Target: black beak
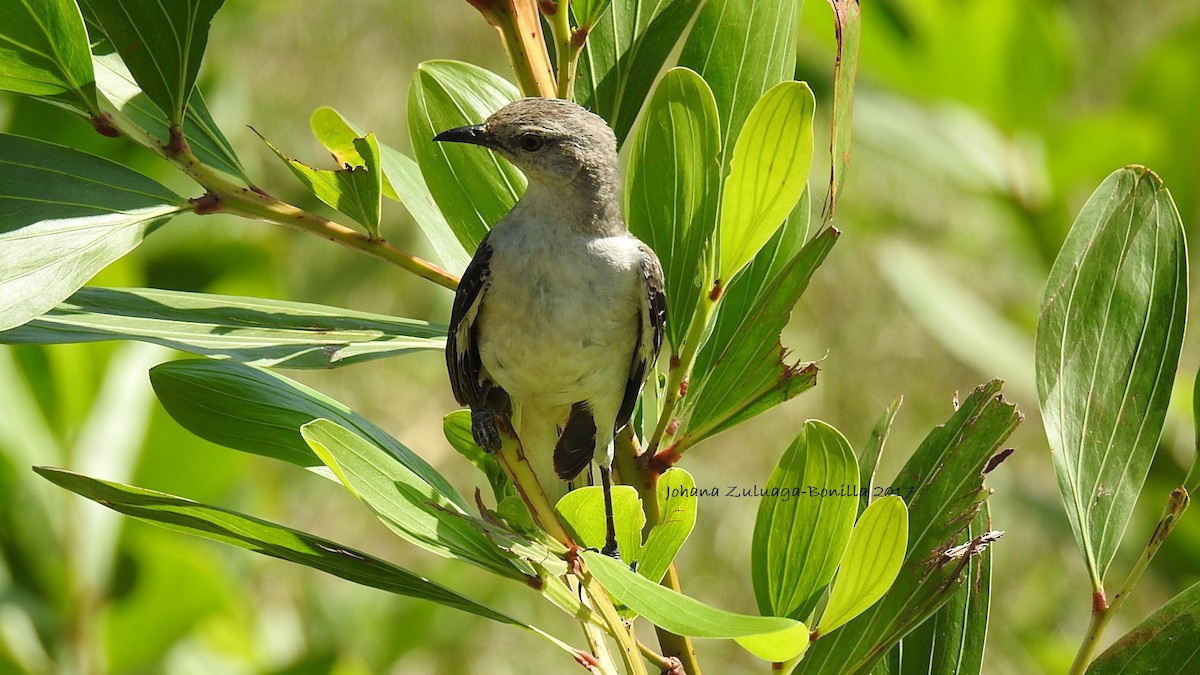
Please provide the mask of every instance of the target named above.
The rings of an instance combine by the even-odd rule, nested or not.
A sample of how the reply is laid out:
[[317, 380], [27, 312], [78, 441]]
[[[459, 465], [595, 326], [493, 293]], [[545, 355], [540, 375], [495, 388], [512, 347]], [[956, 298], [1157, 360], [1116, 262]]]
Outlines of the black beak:
[[470, 125], [451, 129], [441, 132], [432, 139], [436, 142], [450, 142], [474, 144], [489, 147], [492, 145], [491, 138], [485, 131], [483, 125]]

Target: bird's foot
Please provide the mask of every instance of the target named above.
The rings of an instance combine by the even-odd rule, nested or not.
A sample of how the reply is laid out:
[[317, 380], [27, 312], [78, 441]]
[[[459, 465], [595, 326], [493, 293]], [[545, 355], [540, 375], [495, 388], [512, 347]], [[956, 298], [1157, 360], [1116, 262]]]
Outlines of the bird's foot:
[[613, 541], [606, 544], [600, 551], [603, 555], [607, 556], [619, 561], [622, 560], [617, 543]]
[[495, 452], [500, 449], [502, 442], [500, 435], [501, 426], [509, 426], [508, 420], [501, 414], [484, 408], [473, 408], [471, 412], [471, 426], [473, 438], [477, 444], [487, 452]]

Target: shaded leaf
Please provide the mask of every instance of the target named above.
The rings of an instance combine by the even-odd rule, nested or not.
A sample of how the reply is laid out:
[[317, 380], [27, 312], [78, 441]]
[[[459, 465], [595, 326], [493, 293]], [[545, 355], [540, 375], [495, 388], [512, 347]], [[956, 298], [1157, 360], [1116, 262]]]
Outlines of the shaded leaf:
[[834, 13], [837, 44], [837, 57], [835, 62], [830, 146], [832, 159], [829, 190], [824, 211], [826, 222], [832, 220], [850, 160], [853, 101], [857, 73], [861, 28], [861, 16], [859, 0], [829, 0]]
[[483, 122], [488, 116], [519, 96], [517, 89], [510, 83], [491, 72], [470, 64], [453, 61], [428, 61], [419, 65], [408, 92], [409, 133], [417, 162], [432, 195], [463, 248], [473, 253], [490, 227], [509, 211], [525, 188], [526, 179], [516, 168], [493, 153], [482, 148], [453, 143], [436, 143], [431, 140], [436, 134], [451, 128]]
[[165, 3], [158, 0], [80, 0], [80, 5], [90, 22], [100, 27], [141, 88], [155, 105], [166, 114], [169, 126], [180, 126], [195, 81], [206, 45], [210, 23], [224, 0], [175, 0]]
[[779, 460], [764, 489], [765, 495], [760, 502], [752, 538], [751, 569], [755, 594], [761, 614], [804, 620], [811, 614], [822, 591], [833, 578], [851, 537], [856, 511], [857, 495], [838, 494], [857, 482], [858, 468], [850, 445], [838, 430], [822, 422], [809, 420]]
[[945, 424], [934, 429], [908, 461], [891, 485], [906, 494], [912, 488], [912, 498], [907, 500], [910, 527], [904, 562], [895, 582], [879, 602], [841, 628], [813, 644], [805, 658], [805, 673], [868, 674], [900, 639], [937, 612], [954, 594], [961, 584], [971, 582], [967, 575], [970, 558], [981, 553], [1000, 533], [987, 533], [970, 538], [967, 531], [990, 491], [982, 487], [984, 467], [1020, 421], [1021, 415], [999, 395], [1000, 381], [993, 381], [976, 389]]
[[147, 233], [186, 207], [182, 198], [149, 178], [110, 161], [72, 149], [32, 139], [0, 133], [0, 330], [11, 328], [35, 318], [69, 296], [99, 271], [137, 246]]
[[590, 29], [579, 63], [576, 89], [578, 101], [585, 107], [604, 118], [615, 131], [619, 144], [625, 140], [648, 96], [652, 85], [700, 4], [702, 0], [612, 0], [609, 8]]
[[79, 9], [72, 0], [24, 0], [0, 3], [0, 90], [39, 96], [77, 106], [86, 114], [96, 114], [99, 108], [87, 32]]
[[30, 322], [0, 334], [1, 344], [60, 344], [122, 339], [140, 340], [214, 358], [226, 358], [253, 365], [298, 368], [331, 368], [415, 351], [444, 349], [444, 327], [417, 320], [365, 313], [313, 304], [153, 289], [83, 288], [53, 309]]
[[674, 466], [659, 477], [656, 489], [659, 518], [646, 537], [637, 571], [651, 581], [661, 581], [679, 550], [690, 534], [696, 522], [698, 503], [697, 497], [692, 492], [696, 484], [690, 473]]
[[1097, 591], [1125, 530], [1159, 440], [1178, 361], [1187, 308], [1187, 260], [1182, 224], [1169, 193], [1157, 176], [1143, 167], [1129, 167], [1110, 174], [1082, 208], [1050, 273], [1038, 322], [1036, 360], [1039, 401], [1059, 484], [1072, 528]]
[[572, 0], [569, 7], [576, 18], [576, 26], [585, 29], [595, 24], [612, 2], [612, 0]]
[[285, 155], [264, 137], [259, 136], [268, 146], [306, 186], [312, 194], [326, 204], [349, 216], [365, 227], [372, 239], [378, 239], [381, 213], [382, 185], [383, 176], [380, 167], [380, 153], [378, 143], [373, 133], [368, 133], [365, 138], [357, 138], [352, 141], [357, 157], [362, 159], [363, 165], [346, 164], [342, 169], [334, 170], [316, 169]]
[[[415, 161], [386, 144], [379, 143], [383, 176], [383, 195], [403, 203], [426, 237], [446, 269], [459, 274], [470, 262], [470, 255], [459, 242], [434, 201]], [[309, 122], [315, 136], [340, 164], [360, 165], [363, 161], [353, 144], [354, 139], [365, 136], [364, 132], [332, 108], [322, 107], [315, 110]]]
[[1106, 650], [1087, 669], [1088, 675], [1115, 675], [1125, 673], [1147, 673], [1184, 675], [1200, 670], [1200, 652], [1196, 646], [1196, 635], [1200, 634], [1200, 582], [1191, 586], [1170, 600]]
[[631, 571], [621, 562], [592, 551], [583, 551], [582, 555], [590, 571], [614, 598], [658, 626], [678, 635], [706, 638], [735, 639], [746, 649], [760, 658], [775, 662], [788, 660], [802, 654], [808, 646], [808, 630], [803, 623], [780, 617], [763, 617], [738, 614], [718, 609], [655, 583]]
[[421, 458], [377, 426], [340, 403], [272, 371], [227, 361], [196, 359], [164, 363], [150, 370], [150, 379], [158, 398], [172, 418], [197, 436], [229, 448], [282, 460], [304, 467], [322, 466], [323, 462], [314, 454], [300, 432], [301, 426], [318, 418], [329, 419], [369, 440], [385, 450], [444, 497], [465, 511], [469, 508], [466, 502], [448, 482]]
[[855, 525], [845, 549], [825, 607], [814, 633], [825, 635], [856, 617], [880, 599], [893, 584], [903, 562], [908, 535], [908, 519], [905, 504], [899, 496], [891, 495], [874, 501], [864, 512]]
[[385, 450], [354, 432], [328, 419], [317, 419], [301, 426], [301, 435], [318, 457], [355, 496], [373, 511], [387, 527], [407, 540], [436, 554], [472, 563], [496, 574], [516, 579], [522, 578], [520, 574], [484, 535], [458, 516], [465, 515], [465, 511], [438, 493], [429, 483], [399, 462]]
[[805, 189], [813, 155], [813, 114], [816, 101], [806, 83], [788, 81], [772, 87], [753, 107], [734, 144], [729, 171], [723, 186], [720, 212], [718, 280], [731, 280], [760, 250], [781, 226], [796, 205]]
[[676, 353], [680, 352], [698, 302], [705, 275], [700, 269], [703, 247], [714, 231], [720, 172], [719, 156], [720, 146], [715, 104], [707, 85], [692, 71], [676, 68], [669, 71], [659, 83], [649, 103], [635, 139], [628, 170], [625, 195], [625, 214], [630, 231], [653, 248], [663, 265], [668, 310], [667, 337]]

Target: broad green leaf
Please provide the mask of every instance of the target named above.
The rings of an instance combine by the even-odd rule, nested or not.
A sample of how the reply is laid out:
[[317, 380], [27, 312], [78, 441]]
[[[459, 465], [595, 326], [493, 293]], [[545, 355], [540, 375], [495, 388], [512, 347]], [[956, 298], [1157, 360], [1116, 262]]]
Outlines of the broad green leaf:
[[224, 0], [175, 0], [165, 3], [158, 0], [81, 0], [81, 6], [89, 20], [100, 27], [149, 99], [165, 114], [171, 127], [181, 125], [206, 46], [210, 23]]
[[104, 267], [134, 249], [146, 234], [188, 206], [183, 199], [153, 180], [110, 161], [75, 150], [37, 140], [0, 133], [0, 331], [20, 325], [42, 314], [73, 293]]
[[121, 513], [157, 524], [172, 530], [196, 535], [316, 569], [356, 583], [400, 595], [427, 600], [503, 623], [525, 627], [522, 623], [477, 603], [447, 588], [373, 556], [316, 536], [232, 511], [163, 493], [127, 485], [105, 481], [51, 467], [35, 467], [35, 471], [51, 482]]
[[1111, 174], [1084, 205], [1060, 251], [1047, 282], [1038, 323], [1036, 361], [1039, 401], [1060, 488], [1073, 531], [1096, 589], [1102, 589], [1102, 579], [1125, 529], [1159, 441], [1180, 352], [1187, 307], [1187, 259], [1182, 224], [1169, 193], [1156, 175], [1143, 167], [1127, 167]]
[[778, 340], [791, 311], [814, 273], [841, 235], [835, 228], [829, 228], [808, 243], [779, 273], [739, 323], [738, 328], [720, 343], [709, 340], [698, 357], [696, 371], [702, 379], [692, 383], [692, 390], [684, 400], [686, 411], [685, 434], [678, 443], [683, 449], [764, 411], [814, 386], [817, 369], [814, 364], [786, 363], [786, 351]]
[[225, 358], [253, 365], [295, 368], [329, 368], [418, 351], [444, 349], [445, 328], [422, 321], [367, 313], [305, 303], [149, 289], [83, 288], [47, 313], [19, 327], [0, 333], [0, 344], [56, 344], [128, 339], [149, 342], [212, 358]]
[[723, 167], [728, 169], [733, 142], [759, 98], [778, 83], [792, 79], [795, 71], [797, 29], [801, 2], [797, 0], [707, 0], [697, 16], [680, 55], [679, 64], [698, 72], [711, 87], [717, 103], [723, 146]]
[[837, 43], [837, 58], [835, 62], [830, 146], [832, 158], [829, 189], [825, 210], [825, 222], [832, 220], [850, 160], [852, 112], [861, 33], [861, 17], [859, 0], [831, 0], [830, 4], [834, 12]]
[[833, 578], [851, 537], [857, 506], [857, 492], [845, 494], [847, 487], [857, 485], [858, 467], [850, 445], [838, 430], [820, 421], [809, 420], [779, 460], [764, 489], [765, 494], [760, 503], [752, 538], [751, 569], [755, 594], [761, 614], [804, 620], [811, 614], [822, 591]]
[[[967, 573], [967, 583], [962, 584], [947, 603], [934, 615], [909, 634], [889, 652], [886, 663], [889, 669], [889, 675], [977, 675], [981, 673], [990, 606], [991, 552], [986, 550], [981, 556], [971, 556]], [[975, 537], [987, 532], [989, 519], [988, 507], [986, 501], [968, 531], [968, 536]]]
[[429, 483], [399, 462], [385, 450], [354, 432], [328, 419], [316, 419], [302, 426], [300, 433], [309, 446], [350, 492], [372, 510], [389, 529], [411, 542], [436, 554], [472, 563], [497, 574], [516, 579], [522, 578], [516, 569], [484, 535], [459, 516], [466, 512], [438, 493]]
[[519, 92], [511, 83], [488, 71], [470, 64], [452, 61], [428, 61], [419, 65], [408, 93], [409, 131], [417, 162], [432, 195], [463, 248], [473, 253], [490, 227], [509, 211], [525, 188], [526, 179], [516, 168], [484, 148], [454, 143], [435, 143], [431, 139], [440, 132], [461, 126], [481, 123], [494, 112], [519, 97]]
[[906, 495], [911, 487], [913, 496], [907, 500], [909, 529], [905, 558], [895, 582], [879, 602], [831, 634], [815, 642], [806, 655], [804, 672], [843, 675], [870, 673], [895, 643], [946, 605], [961, 585], [975, 581], [968, 577], [969, 558], [980, 554], [1000, 533], [972, 534], [969, 529], [990, 491], [982, 487], [983, 470], [1022, 418], [999, 394], [1000, 381], [993, 381], [976, 389], [945, 424], [935, 428], [914, 453], [891, 485]]
[[365, 227], [372, 239], [378, 239], [381, 214], [382, 186], [383, 176], [380, 166], [380, 152], [378, 142], [373, 133], [368, 133], [365, 138], [352, 139], [352, 146], [363, 163], [359, 165], [345, 164], [342, 169], [334, 170], [316, 169], [285, 155], [274, 145], [260, 135], [264, 142], [289, 168], [298, 179], [321, 201], [352, 218]]
[[872, 500], [875, 476], [882, 453], [894, 419], [903, 400], [902, 396], [896, 398], [887, 408], [872, 430], [868, 443], [860, 455], [858, 460], [859, 472], [859, 480], [858, 485], [860, 489], [858, 512], [860, 517]]
[[667, 337], [676, 353], [680, 352], [700, 295], [704, 274], [700, 271], [702, 250], [714, 231], [720, 172], [720, 145], [715, 103], [707, 86], [699, 76], [687, 69], [675, 68], [667, 73], [656, 88], [635, 138], [626, 181], [625, 214], [631, 232], [649, 245], [658, 255], [663, 267], [668, 307]]
[[[619, 144], [625, 140], [648, 97], [652, 85], [700, 4], [702, 0], [612, 0], [610, 7], [588, 31], [587, 40], [579, 62], [576, 90], [579, 103], [604, 118], [615, 131]], [[577, 16], [581, 15], [577, 7], [573, 7]]]
[[[380, 142], [381, 166], [383, 174], [383, 194], [404, 204], [429, 241], [441, 262], [449, 270], [460, 274], [470, 261], [470, 255], [455, 236], [435, 202], [415, 161], [387, 145]], [[310, 122], [314, 135], [335, 157], [340, 164], [360, 165], [363, 161], [353, 144], [354, 139], [365, 135], [360, 128], [348, 121], [332, 108], [322, 106], [313, 113]]]
[[164, 408], [179, 424], [198, 436], [229, 448], [282, 460], [304, 467], [316, 467], [324, 465], [301, 436], [300, 427], [317, 418], [329, 419], [351, 430], [381, 447], [447, 499], [465, 511], [469, 509], [467, 503], [447, 481], [421, 458], [377, 426], [340, 403], [272, 371], [227, 361], [196, 359], [164, 363], [150, 370], [151, 382]]
[[1200, 632], [1200, 582], [1191, 586], [1173, 598], [1112, 645], [1095, 660], [1086, 671], [1090, 675], [1114, 675], [1138, 673], [1153, 673], [1163, 675], [1184, 675], [1200, 671], [1200, 652], [1197, 648], [1196, 637]]
[[805, 189], [812, 161], [813, 147], [812, 120], [816, 101], [806, 83], [787, 81], [773, 87], [755, 104], [737, 138], [722, 192], [719, 229], [720, 237], [718, 279], [727, 282], [749, 263], [780, 227], [796, 205]]
[[736, 639], [744, 648], [761, 658], [775, 662], [788, 660], [802, 654], [808, 646], [808, 631], [803, 623], [780, 617], [764, 617], [738, 614], [715, 608], [695, 599], [664, 587], [630, 570], [624, 563], [592, 551], [583, 551], [582, 555], [589, 570], [614, 599], [633, 610], [657, 626], [679, 635], [704, 638]]
[[86, 114], [96, 114], [99, 108], [87, 32], [79, 9], [72, 0], [12, 0], [0, 4], [0, 90], [39, 96], [73, 105]]
[[[98, 88], [108, 104], [154, 137], [160, 146], [166, 146], [170, 141], [169, 119], [143, 92], [116, 53], [95, 54], [93, 60]], [[190, 98], [184, 119], [183, 127], [189, 146], [200, 161], [249, 183], [246, 173], [232, 147], [211, 116], [201, 92], [197, 87]]]
[[647, 534], [639, 562], [638, 572], [652, 581], [660, 582], [679, 550], [687, 539], [695, 525], [698, 505], [694, 491], [695, 485], [693, 477], [685, 470], [673, 466], [659, 477], [656, 492], [658, 521]]
[[908, 534], [908, 516], [904, 502], [899, 496], [892, 495], [874, 501], [863, 513], [856, 523], [846, 546], [830, 591], [829, 598], [814, 633], [825, 635], [853, 619], [881, 599], [894, 582], [904, 558]]
[[[557, 502], [555, 508], [562, 520], [577, 538], [576, 543], [588, 548], [599, 549], [606, 544], [606, 513], [601, 486], [587, 486], [570, 491]], [[614, 485], [612, 489], [613, 512], [616, 537], [622, 559], [628, 563], [640, 561], [642, 548], [642, 531], [645, 524], [645, 517], [641, 501], [635, 488], [625, 485]]]
[[458, 410], [443, 417], [443, 434], [452, 447], [485, 475], [498, 505], [507, 497], [516, 494], [515, 489], [494, 455], [480, 448], [474, 441], [471, 426], [471, 415], [469, 410]]

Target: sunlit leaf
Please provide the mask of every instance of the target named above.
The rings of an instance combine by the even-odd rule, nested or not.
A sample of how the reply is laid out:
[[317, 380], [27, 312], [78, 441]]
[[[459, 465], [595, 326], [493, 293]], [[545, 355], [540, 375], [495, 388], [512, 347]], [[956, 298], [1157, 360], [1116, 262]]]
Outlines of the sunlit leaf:
[[165, 3], [158, 0], [80, 0], [80, 5], [89, 20], [101, 28], [143, 91], [166, 114], [170, 127], [180, 126], [205, 51], [210, 23], [224, 0], [174, 0]]
[[444, 349], [444, 327], [417, 320], [386, 316], [305, 303], [150, 289], [82, 288], [54, 309], [19, 327], [0, 333], [0, 344], [58, 344], [123, 339], [141, 340], [212, 358], [226, 358], [253, 365], [295, 368], [329, 368], [416, 351]]
[[452, 61], [429, 61], [419, 64], [408, 93], [409, 132], [417, 162], [432, 195], [464, 249], [474, 252], [487, 230], [509, 211], [525, 187], [526, 179], [517, 169], [488, 150], [456, 143], [434, 143], [431, 138], [442, 131], [466, 125], [481, 123], [494, 112], [519, 96], [516, 87], [493, 73], [470, 64]]
[[649, 103], [635, 139], [627, 176], [625, 197], [627, 222], [631, 231], [655, 250], [663, 266], [668, 309], [667, 336], [676, 353], [680, 351], [701, 291], [702, 275], [699, 270], [702, 249], [714, 231], [720, 174], [720, 145], [715, 103], [706, 84], [693, 71], [678, 68], [670, 70], [659, 83]]
[[659, 518], [648, 534], [639, 561], [638, 572], [652, 581], [661, 581], [679, 550], [690, 534], [696, 522], [698, 500], [693, 492], [695, 485], [693, 477], [686, 471], [674, 466], [662, 474], [658, 480], [656, 491]]
[[489, 540], [460, 516], [467, 512], [435, 491], [429, 483], [399, 462], [393, 455], [355, 432], [327, 419], [316, 419], [302, 426], [299, 432], [318, 457], [353, 494], [374, 512], [389, 529], [416, 545], [443, 556], [473, 563], [494, 573], [516, 579], [522, 577]]
[[1125, 529], [1159, 441], [1179, 357], [1187, 307], [1187, 259], [1181, 219], [1168, 192], [1157, 175], [1142, 167], [1127, 167], [1111, 174], [1082, 208], [1052, 269], [1045, 291], [1037, 330], [1036, 361], [1039, 400], [1060, 489], [1073, 530], [1097, 592]]
[[845, 549], [825, 607], [815, 630], [819, 635], [825, 635], [856, 617], [880, 599], [891, 586], [900, 570], [904, 557], [908, 534], [907, 510], [901, 497], [891, 495], [874, 501], [863, 513], [855, 525]]
[[719, 225], [720, 237], [718, 279], [724, 281], [731, 279], [751, 260], [775, 233], [796, 205], [805, 189], [812, 161], [813, 147], [812, 119], [815, 106], [813, 94], [806, 83], [790, 81], [774, 86], [754, 105], [734, 144], [729, 173], [725, 180], [722, 196]]
[[1116, 675], [1130, 673], [1152, 673], [1164, 675], [1183, 675], [1200, 671], [1200, 652], [1197, 648], [1195, 638], [1200, 632], [1200, 582], [1191, 586], [1173, 598], [1112, 645], [1093, 662], [1087, 670], [1088, 675]]
[[882, 453], [894, 419], [904, 398], [898, 396], [888, 407], [873, 429], [867, 444], [858, 458], [859, 474], [859, 480], [858, 485], [860, 489], [858, 515], [862, 514], [872, 500], [875, 476]]
[[506, 498], [516, 494], [515, 490], [503, 469], [493, 454], [482, 449], [475, 442], [472, 434], [470, 410], [458, 410], [443, 417], [443, 433], [450, 445], [485, 475], [498, 505]]
[[55, 306], [88, 281], [98, 271], [135, 248], [150, 231], [186, 207], [184, 200], [153, 180], [117, 164], [83, 152], [32, 139], [0, 133], [0, 331], [23, 324]]
[[850, 445], [838, 430], [822, 422], [810, 420], [805, 422], [799, 434], [780, 459], [764, 488], [765, 495], [760, 502], [752, 538], [751, 565], [753, 584], [760, 612], [765, 615], [806, 619], [814, 608], [821, 592], [834, 576], [851, 536], [857, 505], [857, 493], [841, 494], [858, 481], [858, 467]]
[[283, 460], [304, 467], [324, 466], [301, 435], [300, 427], [317, 418], [329, 419], [369, 440], [385, 450], [444, 497], [465, 511], [469, 509], [466, 501], [442, 476], [421, 458], [377, 426], [340, 403], [272, 371], [227, 361], [197, 359], [168, 362], [151, 369], [150, 378], [158, 398], [172, 418], [197, 436], [229, 448]]
[[803, 654], [808, 645], [808, 630], [803, 623], [780, 617], [764, 617], [738, 614], [715, 608], [695, 599], [664, 587], [632, 571], [624, 563], [592, 551], [584, 551], [582, 555], [589, 569], [613, 598], [641, 615], [654, 624], [675, 634], [695, 637], [733, 639], [756, 656], [772, 662], [784, 661]]
[[585, 107], [607, 120], [616, 134], [619, 144], [624, 141], [646, 101], [652, 85], [700, 4], [702, 0], [612, 0], [611, 4], [590, 29], [579, 63], [576, 88], [578, 101]]
[[[606, 544], [606, 512], [601, 486], [585, 486], [569, 492], [559, 500], [555, 507], [561, 519], [577, 537], [576, 542], [582, 546], [599, 550]], [[636, 489], [626, 485], [614, 485], [612, 489], [613, 514], [617, 541], [622, 559], [630, 563], [641, 560], [642, 534], [645, 518], [640, 498]]]
[[72, 0], [16, 0], [0, 4], [0, 89], [63, 101], [71, 105], [78, 105], [83, 112], [93, 114], [99, 111], [87, 32], [79, 9]]
[[851, 129], [855, 84], [857, 72], [861, 31], [861, 16], [859, 0], [829, 0], [835, 16], [835, 26], [838, 50], [834, 71], [833, 110], [831, 125], [831, 152], [832, 158], [829, 189], [825, 210], [826, 223], [832, 219], [850, 161]]
[[[446, 269], [458, 273], [465, 269], [470, 260], [470, 255], [459, 242], [434, 201], [415, 161], [386, 144], [379, 143], [383, 176], [383, 195], [404, 204], [434, 249]], [[315, 137], [332, 153], [339, 164], [362, 165], [364, 160], [354, 147], [354, 139], [365, 136], [364, 132], [332, 108], [322, 107], [314, 111], [309, 121]]]

